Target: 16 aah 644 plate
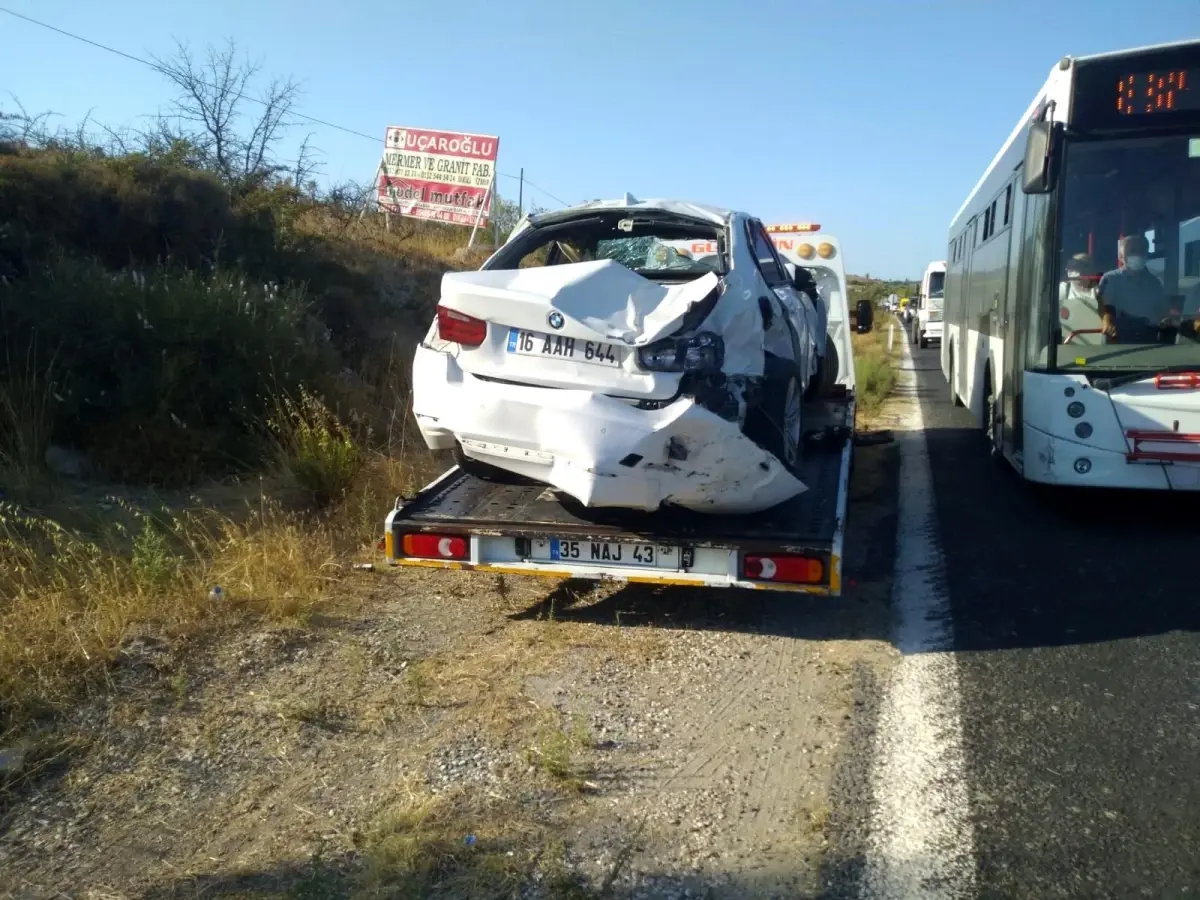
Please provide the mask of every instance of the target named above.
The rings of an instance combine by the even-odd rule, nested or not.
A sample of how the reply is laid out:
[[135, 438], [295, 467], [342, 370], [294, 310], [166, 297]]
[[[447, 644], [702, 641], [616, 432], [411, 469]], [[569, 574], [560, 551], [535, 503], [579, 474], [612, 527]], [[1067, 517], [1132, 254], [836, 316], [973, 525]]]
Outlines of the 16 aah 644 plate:
[[624, 350], [611, 344], [516, 329], [512, 328], [509, 332], [506, 347], [508, 353], [525, 356], [565, 359], [589, 364], [616, 368], [621, 366], [624, 356]]
[[533, 539], [531, 549], [531, 558], [539, 560], [586, 565], [616, 565], [677, 570], [681, 568], [681, 547], [648, 543], [631, 543], [601, 542], [561, 538]]

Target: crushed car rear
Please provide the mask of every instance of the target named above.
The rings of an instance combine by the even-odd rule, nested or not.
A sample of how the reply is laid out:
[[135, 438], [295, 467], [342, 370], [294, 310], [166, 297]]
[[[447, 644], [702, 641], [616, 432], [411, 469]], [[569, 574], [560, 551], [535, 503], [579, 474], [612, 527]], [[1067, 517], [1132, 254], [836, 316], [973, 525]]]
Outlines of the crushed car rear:
[[[463, 467], [487, 478], [497, 469], [548, 483], [587, 506], [654, 510], [665, 503], [710, 512], [753, 512], [778, 504], [806, 489], [779, 458], [745, 436], [743, 427], [764, 375], [764, 324], [753, 286], [731, 273], [730, 260], [741, 237], [724, 212], [691, 205], [635, 201], [613, 206], [588, 206], [542, 217], [517, 230], [480, 271], [445, 274], [436, 317], [414, 358], [414, 412], [426, 443], [433, 449], [452, 449]], [[713, 243], [719, 251], [699, 261], [680, 246], [695, 239]]]

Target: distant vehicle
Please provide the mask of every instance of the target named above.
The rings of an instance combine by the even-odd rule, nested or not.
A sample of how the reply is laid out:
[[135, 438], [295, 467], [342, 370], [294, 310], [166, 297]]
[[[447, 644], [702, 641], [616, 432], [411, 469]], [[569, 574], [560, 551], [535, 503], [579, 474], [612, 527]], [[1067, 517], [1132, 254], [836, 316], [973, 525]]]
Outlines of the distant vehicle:
[[912, 319], [912, 304], [909, 298], [905, 297], [900, 299], [899, 304], [899, 309], [898, 314], [903, 324], [907, 327], [911, 325]]
[[911, 341], [924, 350], [933, 339], [941, 343], [943, 334], [944, 288], [946, 265], [945, 259], [929, 263], [924, 273], [915, 303], [916, 308], [910, 328]]
[[956, 214], [949, 229], [942, 366], [953, 402], [966, 404], [986, 436], [985, 446], [996, 459], [1006, 460], [1027, 480], [1049, 484], [1200, 491], [1200, 136], [1200, 39], [1060, 60]]

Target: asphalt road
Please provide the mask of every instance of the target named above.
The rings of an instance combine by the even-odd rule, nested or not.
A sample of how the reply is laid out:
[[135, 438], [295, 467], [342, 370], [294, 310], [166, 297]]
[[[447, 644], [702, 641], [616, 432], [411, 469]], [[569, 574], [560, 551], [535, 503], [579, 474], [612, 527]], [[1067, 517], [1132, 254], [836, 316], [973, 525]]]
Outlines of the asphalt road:
[[1200, 497], [1098, 494], [1041, 496], [1013, 473], [989, 461], [967, 411], [950, 405], [936, 350], [914, 349], [948, 593], [953, 617], [969, 807], [975, 835], [976, 883], [980, 897], [1200, 897]]

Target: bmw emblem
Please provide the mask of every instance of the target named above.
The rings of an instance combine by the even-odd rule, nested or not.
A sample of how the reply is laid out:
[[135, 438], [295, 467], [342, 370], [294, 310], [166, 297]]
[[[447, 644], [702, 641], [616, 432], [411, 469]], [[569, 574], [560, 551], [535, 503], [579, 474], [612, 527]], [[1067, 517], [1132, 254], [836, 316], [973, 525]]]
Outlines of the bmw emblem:
[[550, 327], [557, 330], [562, 328], [565, 322], [564, 317], [559, 311], [556, 310], [549, 313], [548, 318], [548, 323]]

